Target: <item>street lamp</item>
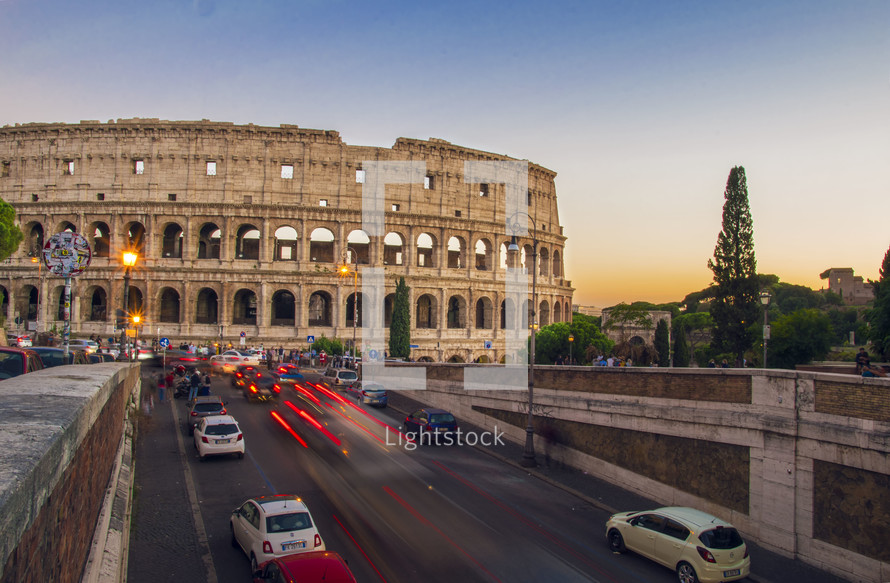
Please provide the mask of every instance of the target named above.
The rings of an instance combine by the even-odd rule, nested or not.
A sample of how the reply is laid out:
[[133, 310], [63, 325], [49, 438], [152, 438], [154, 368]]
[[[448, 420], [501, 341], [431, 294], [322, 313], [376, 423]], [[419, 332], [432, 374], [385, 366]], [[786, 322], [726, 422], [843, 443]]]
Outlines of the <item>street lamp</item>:
[[35, 321], [35, 336], [39, 335], [40, 329], [39, 322], [41, 298], [42, 294], [42, 265], [43, 261], [37, 256], [35, 255], [31, 257], [32, 263], [36, 263], [38, 266], [38, 275], [37, 298]]
[[358, 303], [357, 288], [358, 256], [356, 252], [353, 248], [347, 246], [343, 254], [343, 264], [340, 269], [340, 273], [343, 277], [349, 275], [348, 256], [350, 251], [356, 266], [353, 271], [354, 279], [353, 316], [353, 326], [352, 365], [354, 369], [357, 369], [356, 356], [356, 339], [357, 317], [357, 301]]
[[133, 355], [131, 358], [132, 361], [138, 360], [139, 340], [138, 331], [141, 318], [139, 315], [134, 315], [133, 318], [134, 332], [135, 330], [134, 345]]
[[767, 368], [767, 343], [770, 336], [770, 329], [768, 323], [768, 310], [771, 300], [771, 293], [766, 288], [760, 292], [760, 300], [764, 308], [763, 340], [763, 368]]
[[119, 360], [129, 359], [129, 343], [127, 334], [130, 319], [128, 302], [129, 298], [130, 272], [131, 268], [134, 267], [138, 259], [138, 253], [131, 251], [123, 252], [122, 261], [125, 267], [124, 278], [123, 304], [124, 324], [121, 334]]
[[569, 334], [568, 338], [570, 349], [569, 365], [573, 364], [573, 352], [572, 347], [573, 349], [574, 336], [571, 334]]
[[532, 255], [532, 308], [530, 312], [531, 318], [531, 329], [528, 386], [528, 413], [525, 448], [520, 463], [523, 467], [536, 467], [534, 444], [533, 403], [534, 379], [536, 323], [536, 275], [537, 271], [536, 262], [538, 241], [536, 237], [537, 226], [533, 218], [525, 212], [520, 211], [515, 213], [510, 217], [509, 224], [512, 235], [508, 251], [519, 252], [516, 236], [516, 232], [525, 230], [518, 220], [518, 215], [525, 215], [533, 224], [532, 238], [533, 242]]

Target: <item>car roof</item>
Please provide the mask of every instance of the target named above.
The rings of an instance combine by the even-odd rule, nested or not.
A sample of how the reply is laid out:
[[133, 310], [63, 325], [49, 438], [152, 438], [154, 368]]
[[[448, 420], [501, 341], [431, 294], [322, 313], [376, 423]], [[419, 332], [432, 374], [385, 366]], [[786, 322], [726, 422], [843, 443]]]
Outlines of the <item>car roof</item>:
[[337, 553], [330, 551], [312, 551], [287, 555], [277, 558], [277, 562], [293, 581], [330, 581], [335, 583], [342, 582], [355, 581], [344, 560]]
[[265, 514], [272, 515], [296, 511], [308, 511], [308, 509], [300, 497], [293, 495], [273, 495], [269, 496], [263, 496], [252, 498], [253, 501], [261, 506]]
[[424, 411], [431, 414], [452, 414], [448, 411], [443, 409], [435, 408], [424, 408], [419, 411]]
[[717, 517], [697, 509], [686, 507], [662, 507], [653, 511], [689, 524], [700, 530], [709, 527], [732, 527], [731, 524]]
[[229, 415], [217, 415], [213, 416], [204, 417], [203, 419], [207, 425], [226, 424], [237, 423], [233, 416]]
[[196, 396], [193, 400], [197, 403], [212, 402], [222, 402], [222, 397], [215, 395], [204, 395], [200, 396]]

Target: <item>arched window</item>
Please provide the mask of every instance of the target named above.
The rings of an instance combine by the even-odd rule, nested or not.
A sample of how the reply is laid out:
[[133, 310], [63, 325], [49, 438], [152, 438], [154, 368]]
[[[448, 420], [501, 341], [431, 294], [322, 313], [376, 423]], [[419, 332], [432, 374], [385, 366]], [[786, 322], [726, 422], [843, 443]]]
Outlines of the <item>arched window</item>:
[[237, 232], [236, 241], [236, 252], [235, 259], [252, 260], [259, 260], [260, 237], [260, 231], [254, 226], [250, 224], [246, 224], [240, 226]]
[[492, 320], [492, 303], [490, 299], [486, 297], [483, 297], [476, 301], [476, 308], [475, 327], [478, 329], [490, 329], [493, 327]]
[[90, 295], [90, 305], [87, 317], [89, 321], [107, 321], [107, 295], [105, 290], [100, 287], [95, 287]]
[[475, 269], [486, 271], [492, 269], [492, 247], [490, 242], [486, 239], [479, 239], [475, 245]]
[[212, 223], [205, 223], [202, 227], [199, 234], [198, 251], [198, 259], [220, 259], [221, 237], [221, 231], [218, 226]]
[[465, 267], [466, 263], [464, 255], [465, 247], [464, 241], [461, 237], [451, 236], [448, 242], [448, 268], [455, 269], [460, 269]]
[[242, 289], [236, 292], [233, 303], [233, 316], [232, 320], [233, 324], [237, 324], [256, 325], [257, 319], [257, 300], [256, 295], [252, 290]]
[[181, 227], [175, 223], [171, 223], [165, 227], [162, 245], [162, 258], [173, 258], [182, 259], [183, 231]]
[[310, 326], [332, 326], [331, 296], [327, 292], [317, 291], [312, 293], [309, 299], [309, 310], [308, 314], [309, 318], [308, 322]]
[[275, 240], [275, 244], [274, 261], [295, 261], [297, 257], [298, 234], [295, 228], [288, 226], [282, 226], [277, 229], [274, 234]]
[[213, 289], [207, 288], [203, 288], [198, 292], [196, 306], [196, 323], [201, 324], [218, 324], [218, 295]]
[[425, 329], [436, 328], [435, 300], [430, 294], [423, 294], [418, 299], [416, 303], [416, 328], [421, 328]]
[[295, 312], [296, 302], [294, 294], [286, 290], [278, 290], [272, 297], [272, 326], [295, 326]]
[[393, 232], [389, 232], [384, 239], [384, 265], [403, 265], [404, 257], [404, 240], [400, 234]]
[[447, 327], [451, 329], [466, 327], [466, 315], [465, 300], [459, 296], [451, 296], [448, 301], [447, 322]]
[[180, 319], [180, 295], [175, 289], [169, 288], [162, 288], [160, 295], [160, 309], [159, 318], [160, 322], [171, 323], [179, 323]]
[[313, 230], [310, 236], [310, 261], [322, 263], [334, 263], [334, 235], [329, 229], [319, 227]]
[[[362, 325], [362, 306], [363, 308], [362, 294], [358, 293], [358, 301], [356, 307], [355, 300], [355, 294], [353, 293], [347, 297], [345, 309], [345, 326], [350, 327], [354, 326], [361, 327]], [[354, 317], [357, 316], [357, 321], [354, 325]]]
[[427, 233], [423, 233], [417, 237], [416, 249], [417, 255], [417, 267], [427, 267], [431, 268], [436, 267], [435, 262], [435, 241], [432, 236]]
[[[355, 230], [350, 232], [347, 238], [347, 262], [350, 264], [370, 264], [369, 254], [370, 238], [363, 230]], [[354, 250], [356, 257], [352, 257]], [[361, 304], [361, 299], [358, 303]]]
[[101, 221], [91, 224], [89, 232], [92, 236], [91, 245], [93, 257], [110, 257], [110, 229], [107, 223]]

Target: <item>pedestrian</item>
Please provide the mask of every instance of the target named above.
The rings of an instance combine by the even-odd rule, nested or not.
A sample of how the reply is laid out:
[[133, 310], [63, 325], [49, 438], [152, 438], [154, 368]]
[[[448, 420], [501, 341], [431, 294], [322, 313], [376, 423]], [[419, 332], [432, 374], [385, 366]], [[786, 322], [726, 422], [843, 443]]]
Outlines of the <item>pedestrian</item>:
[[199, 396], [206, 396], [211, 394], [211, 378], [208, 372], [205, 372], [203, 376], [201, 389], [199, 391]]
[[197, 370], [198, 369], [194, 369], [190, 377], [190, 389], [188, 399], [189, 402], [195, 399], [198, 393], [199, 389], [201, 385], [201, 377]]
[[855, 359], [856, 367], [856, 371], [858, 375], [870, 367], [870, 358], [868, 353], [863, 346], [861, 347], [858, 352]]
[[166, 400], [166, 378], [162, 372], [157, 374], [156, 380], [157, 384], [159, 397], [159, 402], [163, 404]]
[[726, 359], [723, 359], [721, 363], [721, 368], [730, 368], [728, 363]]

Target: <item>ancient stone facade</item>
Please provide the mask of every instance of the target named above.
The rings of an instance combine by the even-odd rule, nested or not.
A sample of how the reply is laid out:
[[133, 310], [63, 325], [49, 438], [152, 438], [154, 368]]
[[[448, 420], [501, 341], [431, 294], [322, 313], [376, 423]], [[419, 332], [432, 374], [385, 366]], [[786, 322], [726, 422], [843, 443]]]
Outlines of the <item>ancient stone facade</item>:
[[[388, 324], [396, 280], [403, 275], [411, 289], [413, 358], [438, 361], [501, 361], [505, 355], [505, 266], [537, 265], [537, 318], [540, 325], [571, 319], [572, 287], [563, 274], [565, 239], [559, 221], [553, 171], [527, 163], [528, 191], [520, 209], [532, 219], [518, 240], [519, 253], [507, 251], [511, 241], [504, 183], [470, 182], [466, 162], [518, 162], [507, 157], [453, 145], [443, 140], [398, 139], [392, 148], [349, 146], [334, 132], [283, 125], [276, 128], [213, 122], [168, 122], [149, 118], [73, 124], [25, 124], [0, 128], [0, 197], [14, 206], [26, 241], [0, 270], [4, 316], [22, 318], [26, 329], [42, 331], [61, 326], [64, 281], [40, 269], [39, 251], [52, 235], [69, 229], [85, 236], [93, 247], [92, 265], [72, 282], [72, 333], [79, 336], [115, 334], [115, 310], [123, 307], [123, 250], [136, 249], [140, 258], [130, 274], [128, 309], [141, 315], [143, 336], [238, 344], [242, 331], [248, 343], [303, 348], [309, 335], [352, 340], [356, 327], [361, 347], [363, 269], [380, 268], [385, 273], [384, 321]], [[426, 171], [415, 183], [385, 185], [384, 233], [370, 234], [363, 230], [363, 189], [368, 165], [390, 161], [421, 163]], [[358, 266], [358, 276], [338, 277], [340, 265]]]

